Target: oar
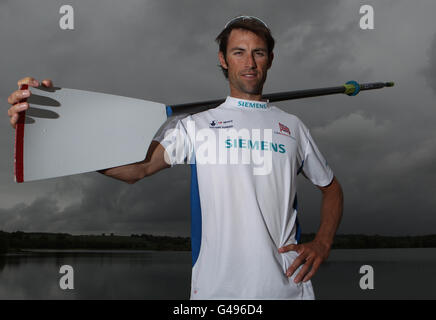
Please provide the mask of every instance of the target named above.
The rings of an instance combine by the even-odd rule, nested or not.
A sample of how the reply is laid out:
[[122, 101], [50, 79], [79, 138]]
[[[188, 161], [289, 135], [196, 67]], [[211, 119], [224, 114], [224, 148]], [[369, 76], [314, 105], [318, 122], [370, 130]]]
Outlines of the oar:
[[[94, 171], [142, 161], [155, 134], [168, 117], [178, 114], [195, 113], [215, 107], [222, 103], [224, 99], [206, 101], [168, 106], [161, 103], [101, 93], [65, 88], [40, 88], [30, 88], [32, 94], [28, 99], [30, 107], [27, 112], [22, 111], [16, 128], [15, 145], [15, 181], [20, 182], [44, 179]], [[393, 86], [393, 82], [359, 84], [353, 80], [342, 86], [268, 94], [263, 97], [272, 102], [342, 93], [353, 96], [360, 91]]]

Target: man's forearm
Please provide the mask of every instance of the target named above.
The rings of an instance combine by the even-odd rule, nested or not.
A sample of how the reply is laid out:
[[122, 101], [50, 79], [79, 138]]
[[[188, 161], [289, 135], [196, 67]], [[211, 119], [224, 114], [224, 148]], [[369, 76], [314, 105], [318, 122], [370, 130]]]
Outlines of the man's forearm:
[[165, 160], [165, 150], [161, 144], [157, 141], [152, 141], [148, 150], [146, 157], [144, 161], [122, 166], [107, 169], [98, 171], [99, 172], [110, 177], [132, 184], [143, 178], [151, 175], [163, 169], [171, 167]]
[[327, 187], [321, 189], [323, 193], [322, 203], [321, 208], [321, 221], [319, 229], [316, 235], [315, 240], [325, 244], [330, 248], [333, 243], [333, 240], [339, 225], [342, 216], [343, 208], [343, 194], [342, 189], [338, 181], [334, 178], [332, 183]]
[[319, 229], [314, 240], [306, 243], [298, 244], [291, 244], [278, 249], [280, 253], [291, 251], [296, 251], [298, 256], [287, 270], [286, 275], [290, 278], [300, 266], [304, 265], [295, 277], [294, 282], [296, 283], [309, 281], [317, 271], [322, 263], [328, 258], [335, 234], [341, 220], [343, 207], [343, 196], [342, 189], [335, 177], [327, 187], [319, 187], [322, 192], [321, 221]]
[[132, 184], [143, 178], [146, 174], [146, 163], [142, 162], [141, 163], [137, 163], [121, 166], [111, 168], [97, 171], [98, 172], [110, 177], [123, 181], [127, 183]]

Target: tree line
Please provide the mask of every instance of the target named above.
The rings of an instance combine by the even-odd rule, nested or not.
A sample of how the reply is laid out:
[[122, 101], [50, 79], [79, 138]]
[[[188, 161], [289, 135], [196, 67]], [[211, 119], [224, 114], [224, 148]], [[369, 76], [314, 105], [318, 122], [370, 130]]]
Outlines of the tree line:
[[0, 231], [0, 253], [19, 251], [25, 249], [108, 249], [135, 250], [163, 250], [186, 251], [190, 251], [190, 238], [162, 236], [156, 236], [144, 234], [139, 235], [133, 234], [129, 236], [122, 236], [113, 234], [89, 235], [73, 235], [65, 233], [30, 233], [19, 231], [9, 233]]
[[[18, 251], [25, 249], [106, 249], [139, 250], [158, 250], [191, 251], [190, 237], [184, 237], [157, 236], [145, 234], [132, 234], [129, 236], [116, 235], [112, 233], [108, 234], [92, 235], [73, 235], [65, 233], [41, 233], [39, 232], [31, 233], [19, 231], [13, 232], [8, 232], [0, 231], [0, 253], [4, 253]], [[374, 235], [348, 234], [343, 235], [336, 235], [332, 249], [394, 248], [427, 248], [436, 247], [436, 235], [412, 236], [406, 236], [398, 237]], [[302, 234], [300, 243], [311, 241], [315, 236], [315, 234]]]

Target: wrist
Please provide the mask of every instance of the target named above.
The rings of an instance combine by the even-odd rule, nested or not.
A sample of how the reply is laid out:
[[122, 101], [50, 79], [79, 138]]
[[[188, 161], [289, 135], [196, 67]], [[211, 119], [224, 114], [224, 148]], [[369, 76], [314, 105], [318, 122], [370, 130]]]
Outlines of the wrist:
[[316, 235], [314, 241], [321, 244], [322, 245], [327, 249], [328, 249], [329, 251], [333, 244], [333, 238], [331, 237], [324, 236], [320, 235]]

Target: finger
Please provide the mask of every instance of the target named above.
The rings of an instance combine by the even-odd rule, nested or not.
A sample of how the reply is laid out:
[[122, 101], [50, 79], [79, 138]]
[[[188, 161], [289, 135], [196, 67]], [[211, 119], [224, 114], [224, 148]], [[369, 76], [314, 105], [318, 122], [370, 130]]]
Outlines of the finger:
[[22, 87], [20, 86], [26, 84], [33, 87], [37, 87], [39, 86], [39, 82], [35, 79], [32, 77], [26, 77], [22, 79], [21, 79], [17, 82], [18, 86], [18, 88]]
[[318, 270], [322, 262], [322, 260], [320, 259], [318, 259], [313, 263], [311, 271], [304, 277], [303, 282], [307, 282], [308, 281], [313, 277]]
[[52, 80], [48, 79], [45, 79], [41, 81], [42, 85], [46, 87], [53, 87], [53, 83]]
[[24, 99], [28, 98], [31, 94], [30, 90], [15, 90], [8, 98], [8, 103], [12, 105], [13, 105], [23, 100]]
[[27, 102], [23, 102], [15, 105], [8, 110], [8, 114], [10, 117], [10, 122], [11, 126], [15, 129], [18, 121], [19, 119], [19, 113], [28, 109], [29, 108], [29, 104]]
[[18, 114], [14, 114], [10, 119], [10, 123], [13, 128], [15, 129], [16, 127], [17, 121], [18, 123], [19, 116]]
[[305, 262], [306, 258], [305, 256], [299, 255], [294, 261], [290, 267], [288, 269], [286, 273], [286, 276], [291, 277], [298, 268]]
[[285, 246], [278, 249], [280, 253], [282, 253], [290, 251], [297, 251], [299, 245], [295, 244], [291, 244], [286, 246]]
[[309, 271], [313, 263], [313, 259], [310, 259], [306, 260], [303, 266], [300, 271], [294, 279], [294, 282], [297, 283], [301, 282], [301, 281]]
[[23, 103], [18, 103], [14, 105], [10, 108], [8, 110], [8, 116], [11, 117], [18, 113], [28, 109], [29, 105], [27, 102], [21, 102]]

